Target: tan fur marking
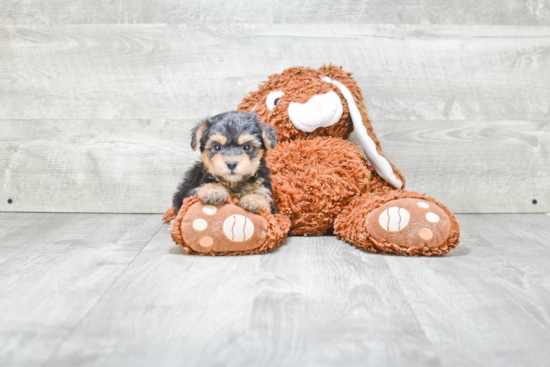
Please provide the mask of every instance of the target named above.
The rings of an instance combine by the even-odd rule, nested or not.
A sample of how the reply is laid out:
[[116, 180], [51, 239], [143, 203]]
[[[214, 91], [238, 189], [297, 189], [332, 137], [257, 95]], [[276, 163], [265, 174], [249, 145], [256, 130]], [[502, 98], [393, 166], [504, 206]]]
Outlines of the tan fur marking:
[[215, 141], [223, 145], [227, 142], [227, 138], [224, 136], [220, 134], [215, 134], [211, 136], [210, 139], [211, 140]]
[[246, 155], [245, 154], [246, 159], [242, 159], [241, 165], [242, 163], [242, 168], [240, 173], [244, 175], [245, 176], [250, 176], [254, 175], [257, 171], [259, 167], [260, 163], [260, 159], [256, 158], [252, 160]]
[[197, 191], [197, 195], [202, 202], [206, 204], [218, 205], [223, 204], [226, 202], [229, 194], [227, 189], [223, 185], [215, 183], [209, 183], [201, 186]]
[[195, 144], [193, 147], [193, 151], [196, 151], [200, 143], [200, 139], [202, 134], [206, 127], [206, 124], [202, 124], [196, 132], [195, 139]]
[[271, 193], [266, 187], [262, 185], [263, 181], [260, 177], [257, 181], [243, 185], [240, 189], [240, 193], [242, 196], [249, 195], [257, 195], [264, 196], [270, 203], [271, 201]]
[[265, 145], [267, 150], [271, 150], [272, 142], [269, 138], [268, 134], [262, 129], [262, 137], [264, 141], [264, 145]]
[[238, 205], [249, 211], [256, 213], [265, 209], [269, 209], [270, 207], [269, 202], [265, 196], [255, 194], [247, 195], [242, 197]]
[[212, 168], [212, 163], [210, 161], [206, 152], [203, 152], [201, 155], [201, 159], [207, 168], [210, 172]]
[[227, 161], [226, 157], [225, 157], [221, 154], [217, 154], [212, 157], [211, 162], [212, 166], [224, 166], [226, 161]]
[[272, 201], [272, 196], [270, 191], [266, 187], [262, 185], [264, 179], [258, 179], [257, 181], [244, 185], [240, 188], [239, 193], [233, 195], [237, 197], [241, 197], [239, 205], [244, 208], [252, 212], [256, 213], [265, 209], [270, 209], [270, 205]]
[[[257, 171], [260, 164], [260, 159], [258, 158], [251, 161], [248, 155], [244, 154], [237, 156], [224, 156], [221, 154], [216, 154], [210, 161], [207, 154], [204, 152], [201, 158], [209, 173], [217, 177], [222, 178], [231, 186], [232, 186], [241, 181], [245, 177], [253, 176]], [[231, 160], [235, 161], [239, 164], [238, 171], [234, 174], [230, 174], [229, 170], [227, 169], [226, 162]]]
[[245, 164], [249, 164], [250, 160], [250, 158], [245, 154], [240, 154], [242, 155], [234, 156], [225, 156], [224, 159], [225, 163], [227, 161], [235, 161], [240, 164], [247, 165]]
[[249, 134], [244, 134], [240, 136], [238, 140], [238, 144], [241, 145], [247, 143], [247, 142], [256, 141], [255, 137]]

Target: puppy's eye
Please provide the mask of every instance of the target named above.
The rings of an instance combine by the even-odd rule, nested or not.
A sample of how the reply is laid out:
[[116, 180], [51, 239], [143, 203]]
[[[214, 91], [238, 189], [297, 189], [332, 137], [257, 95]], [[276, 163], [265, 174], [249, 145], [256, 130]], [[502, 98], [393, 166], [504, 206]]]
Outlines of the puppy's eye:
[[220, 151], [222, 150], [222, 146], [218, 144], [214, 146], [214, 150], [216, 151]]
[[250, 145], [246, 144], [244, 145], [243, 145], [242, 149], [245, 151], [249, 151], [250, 149]]
[[280, 91], [273, 91], [267, 96], [266, 101], [266, 105], [269, 110], [273, 110], [277, 104], [281, 103], [281, 98], [284, 94], [284, 92]]

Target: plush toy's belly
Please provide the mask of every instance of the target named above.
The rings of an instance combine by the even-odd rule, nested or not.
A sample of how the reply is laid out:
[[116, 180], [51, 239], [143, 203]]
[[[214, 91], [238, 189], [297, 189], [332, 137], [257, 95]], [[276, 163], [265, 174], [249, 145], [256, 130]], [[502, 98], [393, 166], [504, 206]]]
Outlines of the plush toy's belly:
[[318, 138], [281, 143], [266, 156], [267, 164], [271, 171], [273, 186], [273, 198], [278, 210], [288, 216], [291, 221], [290, 235], [314, 234], [324, 234], [332, 228], [336, 216], [356, 197], [369, 190], [369, 180], [371, 176], [371, 172], [363, 153], [351, 142], [336, 138], [320, 137]]

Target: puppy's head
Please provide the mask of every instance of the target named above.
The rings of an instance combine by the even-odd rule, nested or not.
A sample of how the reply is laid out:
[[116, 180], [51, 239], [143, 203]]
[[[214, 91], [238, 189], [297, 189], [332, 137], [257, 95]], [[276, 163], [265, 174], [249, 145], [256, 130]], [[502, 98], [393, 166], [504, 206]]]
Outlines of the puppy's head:
[[202, 161], [208, 169], [209, 173], [227, 182], [234, 184], [254, 175], [258, 169], [265, 151], [275, 148], [277, 138], [275, 129], [268, 125], [261, 123], [257, 115], [253, 113], [231, 111], [211, 117], [200, 123], [192, 130], [191, 145], [194, 151], [200, 146]]

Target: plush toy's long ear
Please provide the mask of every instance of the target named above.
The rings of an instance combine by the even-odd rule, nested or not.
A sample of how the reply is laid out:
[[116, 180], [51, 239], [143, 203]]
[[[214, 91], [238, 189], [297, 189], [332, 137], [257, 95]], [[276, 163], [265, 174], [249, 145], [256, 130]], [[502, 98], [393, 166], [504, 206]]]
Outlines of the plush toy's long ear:
[[264, 123], [260, 123], [259, 125], [262, 131], [262, 137], [267, 150], [269, 151], [275, 147], [277, 143], [277, 140], [276, 129], [269, 125]]
[[200, 140], [203, 133], [206, 128], [206, 121], [202, 121], [191, 130], [191, 147], [195, 152], [200, 144]]
[[367, 114], [363, 101], [363, 97], [360, 89], [352, 78], [350, 73], [344, 72], [341, 67], [331, 65], [320, 67], [320, 71], [329, 74], [322, 79], [326, 81], [330, 82], [337, 86], [346, 100], [354, 128], [362, 148], [369, 161], [378, 174], [387, 182], [398, 189], [404, 188], [405, 179], [398, 169], [382, 154], [382, 150], [378, 139], [375, 134]]

